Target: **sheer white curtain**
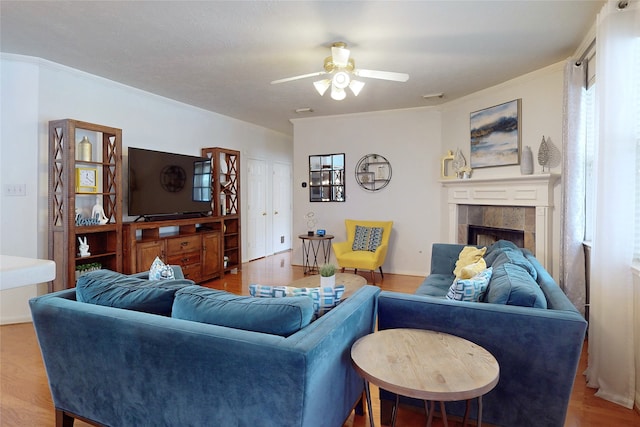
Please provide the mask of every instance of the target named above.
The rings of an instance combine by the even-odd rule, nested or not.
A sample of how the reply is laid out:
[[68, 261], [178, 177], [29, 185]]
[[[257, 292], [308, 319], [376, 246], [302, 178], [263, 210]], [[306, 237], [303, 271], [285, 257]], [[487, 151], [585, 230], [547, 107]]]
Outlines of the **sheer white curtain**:
[[635, 389], [634, 334], [633, 295], [632, 263], [634, 246], [634, 231], [636, 171], [636, 143], [634, 134], [639, 117], [632, 90], [640, 75], [637, 69], [636, 48], [640, 34], [640, 2], [607, 1], [598, 17], [596, 37], [596, 69], [597, 75], [596, 98], [598, 127], [596, 164], [596, 203], [594, 236], [592, 250], [590, 316], [587, 377], [588, 385], [599, 389], [596, 395], [629, 408], [633, 406]]
[[561, 268], [560, 285], [569, 298], [576, 307], [584, 316], [585, 310], [586, 291], [585, 282], [585, 259], [583, 246], [585, 227], [585, 110], [585, 62], [577, 64], [575, 60], [569, 59], [566, 64], [564, 73], [563, 140], [562, 215], [560, 264]]

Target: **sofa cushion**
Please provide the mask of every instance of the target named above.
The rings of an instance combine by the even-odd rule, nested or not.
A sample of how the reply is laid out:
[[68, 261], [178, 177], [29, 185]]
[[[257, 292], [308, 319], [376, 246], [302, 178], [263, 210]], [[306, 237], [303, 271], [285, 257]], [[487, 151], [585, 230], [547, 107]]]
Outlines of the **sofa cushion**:
[[149, 270], [149, 279], [152, 280], [171, 279], [175, 279], [174, 269], [170, 265], [166, 265], [159, 257], [156, 257], [151, 266]]
[[368, 251], [375, 252], [382, 242], [383, 227], [369, 227], [357, 225], [356, 224], [354, 240], [352, 246], [352, 251]]
[[519, 249], [504, 249], [496, 256], [491, 265], [493, 267], [497, 267], [504, 264], [508, 263], [517, 265], [521, 267], [525, 270], [530, 274], [534, 281], [537, 280], [537, 272], [532, 264], [524, 255]]
[[108, 270], [99, 270], [80, 276], [76, 285], [76, 297], [77, 301], [168, 316], [170, 315], [176, 291], [185, 287], [193, 285], [193, 281], [187, 279], [171, 280], [147, 280], [129, 276]]
[[249, 290], [251, 296], [262, 298], [277, 298], [297, 296], [305, 296], [310, 297], [313, 302], [314, 317], [320, 317], [325, 314], [340, 303], [345, 290], [345, 285], [338, 285], [333, 288], [328, 287], [320, 288], [300, 288], [288, 286], [274, 286], [254, 284], [249, 284]]
[[305, 296], [286, 298], [276, 298], [266, 299], [235, 295], [227, 292], [198, 286], [190, 286], [179, 290], [176, 294], [173, 306], [172, 317], [182, 319], [245, 330], [284, 336], [288, 336], [307, 326], [311, 322], [313, 315], [313, 303], [311, 299]]
[[487, 247], [479, 248], [472, 246], [465, 246], [461, 251], [456, 262], [455, 267], [453, 273], [456, 277], [460, 277], [461, 271], [464, 267], [477, 262], [482, 258], [485, 253], [487, 249]]
[[445, 274], [433, 273], [426, 277], [414, 294], [444, 298], [446, 295], [455, 277], [453, 274]]
[[501, 265], [493, 268], [493, 272], [485, 298], [485, 302], [497, 304], [503, 304], [547, 309], [547, 302], [544, 294], [537, 283], [525, 269], [518, 265], [509, 263], [505, 263]]
[[485, 261], [486, 261], [488, 266], [492, 266], [493, 263], [496, 257], [505, 250], [510, 250], [508, 249], [516, 250], [520, 250], [513, 242], [505, 240], [499, 240], [488, 247], [486, 252], [484, 256]]
[[462, 301], [477, 302], [482, 301], [492, 275], [492, 268], [491, 267], [482, 271], [472, 278], [464, 279], [456, 279], [451, 286], [446, 296], [447, 299]]

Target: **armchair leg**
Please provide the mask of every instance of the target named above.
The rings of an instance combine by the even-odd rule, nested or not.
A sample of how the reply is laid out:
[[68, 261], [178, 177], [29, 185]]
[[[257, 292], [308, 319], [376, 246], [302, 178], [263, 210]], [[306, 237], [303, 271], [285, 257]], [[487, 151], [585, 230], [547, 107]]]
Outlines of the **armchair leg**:
[[380, 273], [382, 278], [384, 278], [384, 276], [383, 271], [381, 266], [379, 267]]
[[375, 270], [371, 270], [372, 282], [372, 284], [376, 285], [375, 284]]

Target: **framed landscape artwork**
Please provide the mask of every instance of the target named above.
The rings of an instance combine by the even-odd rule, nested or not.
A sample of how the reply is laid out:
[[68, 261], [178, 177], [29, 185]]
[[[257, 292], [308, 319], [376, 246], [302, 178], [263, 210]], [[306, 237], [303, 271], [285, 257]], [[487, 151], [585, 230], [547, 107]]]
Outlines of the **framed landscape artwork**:
[[520, 132], [521, 98], [512, 101], [470, 113], [470, 158], [471, 168], [493, 167], [519, 164], [520, 139]]

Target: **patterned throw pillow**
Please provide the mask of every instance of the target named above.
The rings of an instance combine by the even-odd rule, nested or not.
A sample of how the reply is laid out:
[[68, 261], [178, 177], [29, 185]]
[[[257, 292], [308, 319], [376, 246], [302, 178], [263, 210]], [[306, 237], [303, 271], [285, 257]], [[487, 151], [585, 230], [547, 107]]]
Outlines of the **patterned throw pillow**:
[[363, 251], [365, 250], [375, 252], [382, 242], [383, 227], [369, 227], [356, 225], [354, 241], [352, 247], [352, 251]]
[[313, 301], [313, 306], [316, 319], [325, 314], [340, 303], [345, 290], [345, 285], [336, 285], [334, 289], [329, 287], [321, 288], [299, 288], [287, 286], [273, 286], [254, 284], [249, 284], [250, 295], [259, 298], [276, 298], [300, 296], [309, 296]]
[[157, 257], [156, 257], [150, 268], [149, 273], [149, 280], [174, 279], [174, 272], [171, 266], [165, 264]]
[[492, 267], [486, 269], [470, 279], [455, 279], [446, 296], [446, 298], [452, 300], [476, 302], [482, 301], [492, 275]]

